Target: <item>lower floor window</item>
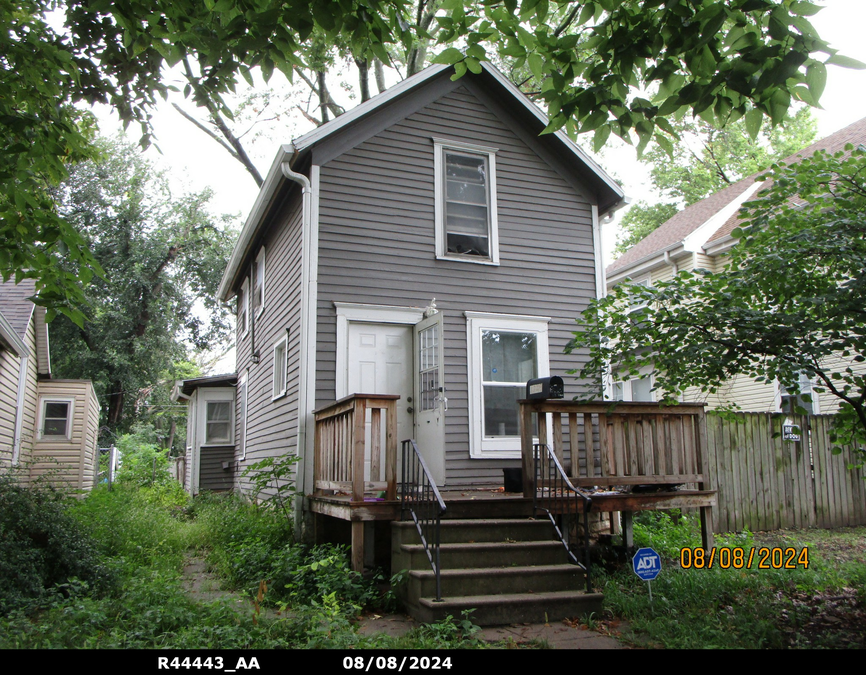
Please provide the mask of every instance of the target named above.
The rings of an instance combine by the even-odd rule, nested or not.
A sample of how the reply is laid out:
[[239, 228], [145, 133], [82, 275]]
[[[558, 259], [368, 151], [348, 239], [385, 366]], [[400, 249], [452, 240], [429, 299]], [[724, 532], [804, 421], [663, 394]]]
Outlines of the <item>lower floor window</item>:
[[73, 402], [69, 399], [42, 399], [41, 415], [40, 436], [44, 438], [70, 438], [70, 432]]
[[518, 400], [524, 398], [527, 380], [549, 375], [548, 318], [466, 312], [469, 363], [470, 431], [470, 454], [474, 457], [520, 457], [520, 425]]

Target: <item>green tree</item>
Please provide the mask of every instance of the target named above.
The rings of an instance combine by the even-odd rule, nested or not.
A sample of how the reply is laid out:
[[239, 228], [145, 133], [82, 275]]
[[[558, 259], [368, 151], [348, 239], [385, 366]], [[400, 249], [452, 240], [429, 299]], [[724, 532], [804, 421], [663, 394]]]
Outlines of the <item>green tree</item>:
[[227, 311], [214, 300], [221, 275], [235, 237], [227, 218], [215, 219], [207, 210], [210, 191], [186, 194], [173, 189], [167, 178], [154, 170], [133, 145], [120, 141], [100, 143], [104, 151], [100, 160], [74, 164], [69, 177], [55, 192], [59, 213], [80, 232], [93, 255], [105, 271], [105, 278], [96, 278], [85, 288], [85, 322], [81, 327], [61, 317], [51, 328], [53, 367], [59, 376], [93, 378], [100, 399], [105, 403], [103, 422], [115, 433], [128, 431], [136, 408], [146, 403], [148, 389], [187, 357], [187, 343], [198, 349], [206, 349], [228, 335]]
[[[773, 0], [505, 0], [498, 2], [443, 0], [428, 24], [429, 4], [403, 0], [301, 1], [247, 0], [67, 0], [62, 4], [51, 0], [0, 1], [0, 24], [10, 27], [0, 35], [0, 56], [3, 66], [0, 127], [6, 189], [0, 196], [0, 229], [3, 235], [0, 276], [28, 274], [37, 277], [41, 301], [61, 308], [80, 324], [84, 316], [70, 307], [82, 296], [76, 280], [58, 272], [57, 255], [75, 260], [80, 282], [100, 271], [77, 236], [40, 195], [65, 176], [69, 162], [87, 157], [93, 151], [72, 107], [75, 103], [109, 103], [125, 122], [141, 124], [143, 145], [150, 144], [150, 111], [172, 89], [170, 69], [188, 62], [200, 69], [182, 89], [199, 106], [231, 116], [223, 100], [243, 78], [250, 82], [255, 68], [268, 80], [276, 68], [291, 79], [294, 69], [307, 67], [307, 41], [313, 34], [346, 46], [355, 60], [391, 62], [388, 47], [398, 46], [411, 58], [436, 35], [437, 45], [449, 45], [435, 61], [454, 64], [457, 76], [480, 70], [480, 61], [494, 55], [511, 57], [530, 68], [551, 118], [548, 132], [563, 127], [571, 134], [593, 131], [597, 148], [613, 133], [644, 149], [651, 140], [671, 147], [673, 130], [666, 117], [686, 109], [722, 125], [743, 117], [756, 133], [764, 115], [779, 124], [794, 98], [815, 104], [826, 80], [826, 64], [854, 65], [821, 40], [807, 19], [820, 9], [809, 1]], [[65, 34], [53, 30], [44, 17], [58, 6], [65, 11]]]
[[623, 253], [683, 208], [689, 206], [734, 183], [745, 177], [766, 169], [774, 162], [790, 156], [813, 142], [817, 132], [816, 123], [809, 107], [803, 106], [776, 127], [762, 129], [754, 139], [744, 120], [739, 120], [719, 129], [700, 119], [684, 118], [672, 124], [680, 140], [670, 153], [658, 146], [652, 146], [640, 160], [651, 166], [651, 180], [660, 197], [655, 203], [637, 202], [623, 218], [616, 251]]
[[[849, 145], [846, 152], [831, 156], [822, 152], [791, 166], [775, 165], [767, 176], [773, 182], [741, 211], [745, 224], [733, 232], [739, 240], [730, 253], [730, 263], [723, 273], [680, 272], [674, 279], [651, 288], [628, 284], [617, 286], [612, 294], [592, 304], [578, 322], [586, 326], [568, 345], [569, 351], [588, 350], [589, 360], [579, 375], [595, 380], [597, 394], [610, 363], [617, 379], [650, 365], [657, 389], [670, 404], [690, 386], [712, 393], [728, 379], [739, 374], [767, 382], [779, 381], [790, 393], [799, 393], [801, 373], [818, 382], [814, 390], [832, 393], [840, 403], [834, 426], [836, 442], [852, 444], [866, 455], [866, 353], [866, 153]], [[628, 312], [638, 299], [647, 306], [639, 312]]]

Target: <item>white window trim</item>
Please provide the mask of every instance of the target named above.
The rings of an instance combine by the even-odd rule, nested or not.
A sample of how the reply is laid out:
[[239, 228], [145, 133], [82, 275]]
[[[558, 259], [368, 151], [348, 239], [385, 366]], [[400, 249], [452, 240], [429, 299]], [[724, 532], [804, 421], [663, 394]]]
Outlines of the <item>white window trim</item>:
[[[199, 411], [199, 422], [198, 436], [201, 441], [200, 447], [221, 447], [234, 445], [235, 423], [235, 412], [234, 407], [235, 399], [232, 393], [221, 388], [212, 390], [204, 389], [199, 389], [200, 395], [201, 408]], [[220, 442], [212, 443], [208, 443], [207, 425], [208, 427], [207, 410], [207, 403], [229, 403], [230, 407], [228, 441], [224, 443]], [[198, 472], [198, 466], [195, 471]]]
[[[250, 300], [250, 287], [249, 278], [246, 277], [241, 287], [242, 299], [243, 308], [246, 316], [245, 322], [241, 334], [241, 338], [245, 337], [249, 333], [250, 325], [250, 309], [251, 305]], [[240, 308], [239, 308], [238, 316], [240, 316]]]
[[242, 387], [242, 398], [239, 404], [241, 408], [241, 413], [239, 422], [241, 426], [238, 442], [241, 450], [241, 460], [246, 460], [246, 454], [247, 429], [249, 416], [248, 411], [249, 398], [248, 395], [248, 369], [246, 369], [238, 381], [238, 388]]
[[[256, 263], [255, 268], [257, 276], [260, 275], [262, 280], [261, 287], [261, 303], [259, 307], [256, 311], [256, 317], [258, 318], [264, 310], [265, 306], [266, 296], [265, 292], [266, 274], [265, 247], [263, 245], [260, 251], [256, 258]], [[253, 292], [255, 293], [256, 278], [252, 283]]]
[[[635, 280], [631, 280], [631, 284], [644, 286], [649, 289], [652, 288], [652, 280], [651, 276], [645, 276], [647, 277]], [[632, 306], [631, 304], [628, 309], [628, 313], [636, 312], [647, 307], [649, 305], [645, 302], [640, 303], [642, 304]]]
[[[778, 380], [774, 380], [774, 411], [781, 414], [782, 408], [783, 387]], [[817, 384], [816, 380], [810, 380], [811, 388], [809, 393], [811, 397], [813, 415], [821, 414], [820, 401], [820, 394], [814, 391], [814, 388]]]
[[[75, 397], [69, 397], [45, 395], [40, 397], [39, 403], [37, 429], [38, 429], [38, 440], [51, 441], [60, 441], [72, 439], [75, 404]], [[43, 433], [44, 429], [45, 411], [47, 403], [69, 403], [67, 422], [66, 435], [46, 435]]]
[[[272, 395], [272, 401], [280, 398], [286, 395], [287, 391], [288, 367], [288, 333], [275, 342], [273, 346]], [[277, 373], [279, 368], [282, 368], [283, 380], [281, 390], [277, 391]], [[278, 353], [278, 349], [282, 344], [283, 350], [282, 358], [279, 363], [277, 357]]]
[[548, 327], [550, 317], [497, 314], [467, 311], [463, 313], [467, 320], [467, 349], [470, 449], [470, 457], [477, 458], [519, 459], [521, 455], [520, 436], [500, 438], [485, 437], [483, 433], [484, 416], [483, 401], [483, 389], [481, 373], [482, 361], [481, 331], [489, 329], [521, 333], [532, 332], [537, 335], [538, 377], [547, 377], [550, 373]]
[[348, 361], [349, 323], [386, 323], [408, 325], [415, 325], [424, 318], [424, 309], [415, 307], [388, 306], [353, 303], [335, 302], [337, 319], [336, 336], [337, 343], [336, 351], [335, 393], [337, 400], [348, 395]]
[[[436, 258], [440, 259], [495, 266], [500, 265], [499, 250], [496, 171], [495, 158], [498, 148], [433, 137], [434, 147], [435, 233]], [[444, 178], [445, 162], [444, 154], [446, 150], [462, 151], [472, 154], [486, 155], [488, 162], [488, 190], [489, 224], [488, 241], [490, 252], [490, 259], [484, 259], [477, 256], [450, 254], [447, 251], [445, 224], [444, 194], [445, 184]]]
[[614, 386], [621, 383], [623, 387], [623, 402], [634, 402], [632, 383], [640, 379], [649, 379], [652, 398], [652, 402], [656, 402], [656, 392], [651, 389], [655, 386], [655, 379], [651, 372], [647, 377], [633, 377], [626, 380], [612, 380], [610, 388], [610, 392], [608, 396], [608, 400], [616, 400], [614, 397]]

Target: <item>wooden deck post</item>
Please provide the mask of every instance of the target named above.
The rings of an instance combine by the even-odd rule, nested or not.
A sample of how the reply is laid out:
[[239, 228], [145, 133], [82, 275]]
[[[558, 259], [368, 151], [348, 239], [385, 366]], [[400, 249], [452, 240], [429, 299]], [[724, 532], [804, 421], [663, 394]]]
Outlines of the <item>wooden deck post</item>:
[[633, 527], [633, 511], [621, 511], [622, 521], [622, 534], [623, 544], [626, 549], [630, 549], [634, 548]]
[[397, 429], [396, 400], [392, 400], [387, 402], [385, 409], [386, 413], [386, 420], [385, 424], [386, 434], [385, 444], [386, 462], [385, 474], [386, 486], [386, 500], [396, 500], [397, 496], [396, 492], [397, 478], [397, 453], [398, 447]]
[[365, 551], [364, 548], [364, 534], [365, 532], [364, 521], [357, 520], [351, 522], [351, 562], [353, 571], [363, 574], [364, 568]]
[[[708, 434], [705, 414], [702, 410], [696, 420], [697, 428], [695, 453], [698, 473], [704, 477], [704, 482], [698, 483], [698, 489], [702, 491], [713, 489], [715, 467], [712, 464], [709, 452]], [[701, 506], [700, 510], [701, 532], [703, 549], [708, 552], [714, 545], [713, 518], [713, 510], [711, 506]]]
[[532, 409], [529, 403], [523, 402], [519, 402], [520, 413], [519, 417], [520, 423], [521, 450], [523, 477], [523, 493], [525, 498], [532, 498], [535, 492], [535, 474], [533, 453], [532, 418]]

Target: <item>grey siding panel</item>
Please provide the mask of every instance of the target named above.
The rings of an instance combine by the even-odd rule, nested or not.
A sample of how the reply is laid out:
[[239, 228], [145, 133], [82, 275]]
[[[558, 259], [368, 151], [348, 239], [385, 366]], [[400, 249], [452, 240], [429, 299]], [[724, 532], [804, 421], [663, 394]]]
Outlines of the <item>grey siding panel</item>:
[[[519, 466], [519, 460], [481, 460], [469, 458], [466, 310], [551, 317], [549, 329], [551, 373], [562, 374], [581, 365], [581, 356], [562, 353], [579, 316], [595, 293], [591, 205], [580, 189], [541, 158], [534, 145], [513, 132], [514, 120], [503, 119], [463, 85], [324, 165], [321, 170], [318, 286], [317, 407], [335, 400], [336, 324], [334, 301], [424, 307], [434, 296], [444, 319], [444, 368], [449, 407], [446, 417], [446, 485], [453, 486], [502, 482], [502, 466]], [[500, 259], [499, 267], [435, 259], [433, 136], [499, 148], [496, 158]], [[567, 394], [576, 393], [578, 384], [567, 378]]]
[[[234, 473], [232, 469], [235, 451], [234, 446], [222, 446], [218, 447], [201, 447], [199, 490], [204, 491], [228, 491], [234, 488]], [[222, 469], [223, 462], [229, 463], [229, 469]]]
[[[248, 368], [248, 385], [246, 459], [242, 461], [239, 449], [235, 457], [239, 462], [236, 480], [241, 490], [247, 487], [240, 475], [246, 467], [269, 456], [282, 456], [296, 451], [297, 440], [301, 292], [302, 204], [299, 191], [294, 187], [276, 211], [273, 224], [257, 247], [253, 257], [265, 245], [265, 307], [261, 315], [255, 318], [255, 347], [260, 356], [258, 365], [252, 362], [252, 334], [237, 338], [237, 370], [238, 380]], [[274, 345], [288, 330], [288, 370], [286, 395], [272, 400]], [[240, 418], [236, 422], [236, 448], [240, 448]]]

